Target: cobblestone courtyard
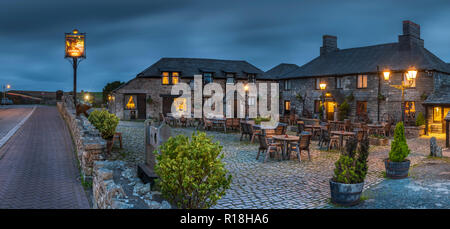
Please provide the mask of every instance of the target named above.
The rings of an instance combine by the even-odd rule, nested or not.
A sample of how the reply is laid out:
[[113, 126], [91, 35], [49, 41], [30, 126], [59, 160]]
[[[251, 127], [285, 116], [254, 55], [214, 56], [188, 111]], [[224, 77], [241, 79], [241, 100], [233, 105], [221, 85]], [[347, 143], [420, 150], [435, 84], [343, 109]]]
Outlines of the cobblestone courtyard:
[[[207, 131], [208, 135], [212, 136], [223, 145], [224, 160], [227, 169], [231, 172], [233, 179], [231, 187], [214, 208], [329, 208], [329, 180], [333, 174], [334, 164], [339, 156], [339, 152], [333, 151], [321, 151], [317, 149], [317, 142], [313, 141], [311, 147], [311, 161], [308, 161], [306, 153], [302, 154], [302, 161], [299, 165], [298, 160], [280, 161], [272, 159], [263, 164], [263, 156], [256, 160], [258, 143], [251, 144], [247, 141], [239, 141], [240, 135], [235, 132], [226, 134], [214, 131]], [[116, 150], [115, 157], [133, 163], [144, 160], [144, 136], [143, 122], [121, 122], [117, 130], [123, 133], [124, 143], [124, 150]], [[370, 147], [369, 170], [365, 183], [365, 190], [383, 181], [384, 164], [383, 159], [388, 157], [389, 147]], [[425, 159], [429, 152], [429, 137], [407, 140], [411, 151], [409, 158], [414, 166]], [[190, 135], [196, 130], [192, 128], [176, 128], [171, 130], [173, 135], [183, 134]], [[438, 140], [439, 145], [444, 145], [443, 140]]]

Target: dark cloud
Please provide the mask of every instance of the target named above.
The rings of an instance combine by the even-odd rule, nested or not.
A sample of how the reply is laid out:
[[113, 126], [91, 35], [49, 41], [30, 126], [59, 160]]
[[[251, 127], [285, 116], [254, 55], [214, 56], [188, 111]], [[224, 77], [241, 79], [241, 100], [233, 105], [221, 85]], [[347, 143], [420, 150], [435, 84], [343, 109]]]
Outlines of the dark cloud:
[[78, 89], [99, 91], [108, 82], [115, 80], [126, 81], [162, 57], [194, 57], [236, 59], [247, 60], [263, 70], [267, 70], [281, 62], [301, 65], [318, 56], [322, 34], [337, 35], [339, 48], [346, 48], [390, 42], [396, 42], [401, 31], [401, 20], [413, 20], [421, 25], [426, 47], [445, 61], [450, 61], [450, 51], [448, 47], [450, 33], [447, 29], [450, 25], [450, 3], [446, 1], [356, 1], [297, 1], [273, 1], [269, 0], [247, 1], [230, 0], [226, 1], [184, 1], [104, 0], [100, 1], [84, 0], [71, 1], [51, 0], [23, 0], [7, 1], [0, 1], [0, 84], [9, 83], [16, 89], [39, 90], [72, 90], [72, 70], [68, 61], [63, 59], [64, 33], [76, 28], [83, 32], [87, 32], [87, 59], [80, 64]]

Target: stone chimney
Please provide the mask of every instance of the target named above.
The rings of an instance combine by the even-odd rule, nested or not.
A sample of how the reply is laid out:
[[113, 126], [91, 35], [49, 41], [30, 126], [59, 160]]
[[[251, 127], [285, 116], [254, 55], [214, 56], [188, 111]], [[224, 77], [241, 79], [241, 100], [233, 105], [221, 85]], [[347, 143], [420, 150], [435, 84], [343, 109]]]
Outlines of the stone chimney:
[[337, 38], [336, 36], [328, 35], [324, 35], [323, 38], [323, 44], [321, 48], [320, 46], [320, 55], [323, 55], [327, 53], [333, 52], [339, 50], [337, 46]]
[[424, 42], [420, 37], [420, 25], [408, 20], [404, 21], [403, 22], [403, 35], [399, 35], [399, 44], [400, 50], [409, 50], [414, 46], [424, 47]]

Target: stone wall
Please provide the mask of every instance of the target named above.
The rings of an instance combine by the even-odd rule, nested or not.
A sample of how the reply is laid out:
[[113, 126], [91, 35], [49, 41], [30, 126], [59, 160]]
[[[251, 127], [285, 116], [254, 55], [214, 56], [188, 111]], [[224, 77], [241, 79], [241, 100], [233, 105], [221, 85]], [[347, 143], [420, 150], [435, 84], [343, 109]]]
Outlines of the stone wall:
[[150, 183], [145, 184], [137, 177], [135, 168], [122, 161], [97, 161], [94, 163], [93, 182], [93, 207], [96, 209], [169, 209], [173, 207], [170, 204], [162, 198], [159, 192], [151, 190]]
[[77, 152], [77, 156], [81, 169], [81, 174], [85, 180], [92, 180], [92, 174], [94, 161], [103, 160], [104, 158], [104, 153], [106, 150], [106, 144], [105, 140], [101, 138], [100, 134], [96, 128], [91, 124], [87, 118], [83, 115], [76, 117], [72, 102], [68, 99], [63, 97], [63, 102], [57, 102], [57, 107], [62, 116], [66, 122], [69, 129], [72, 135], [75, 145]]

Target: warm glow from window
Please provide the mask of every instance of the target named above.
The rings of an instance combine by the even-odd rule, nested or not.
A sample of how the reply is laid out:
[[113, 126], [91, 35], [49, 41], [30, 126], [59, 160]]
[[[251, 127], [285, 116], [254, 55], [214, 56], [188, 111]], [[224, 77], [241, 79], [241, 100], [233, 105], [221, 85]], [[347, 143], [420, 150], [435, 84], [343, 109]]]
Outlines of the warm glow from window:
[[407, 72], [407, 78], [410, 79], [415, 79], [417, 74], [417, 72], [414, 68], [410, 70]]
[[390, 71], [385, 71], [383, 72], [384, 80], [388, 81], [390, 76]]
[[441, 107], [434, 107], [433, 112], [433, 121], [437, 122], [441, 122], [442, 120], [442, 112]]
[[288, 111], [290, 110], [290, 101], [285, 101], [285, 110]]
[[405, 101], [405, 114], [414, 113], [416, 112], [415, 107], [415, 102], [411, 101], [407, 101], [406, 103]]
[[327, 85], [325, 84], [327, 83], [323, 83], [323, 82], [319, 84], [319, 86], [321, 90], [325, 90]]
[[136, 106], [135, 105], [133, 98], [133, 96], [130, 96], [127, 105], [126, 103], [126, 108], [129, 109], [135, 109]]
[[186, 111], [187, 107], [186, 106], [186, 98], [175, 98], [174, 101], [174, 105], [176, 106], [176, 110], [180, 112]]
[[367, 75], [358, 75], [357, 82], [357, 88], [367, 88]]
[[178, 76], [176, 77], [173, 76], [172, 79], [172, 84], [178, 84], [179, 80], [179, 77]]

